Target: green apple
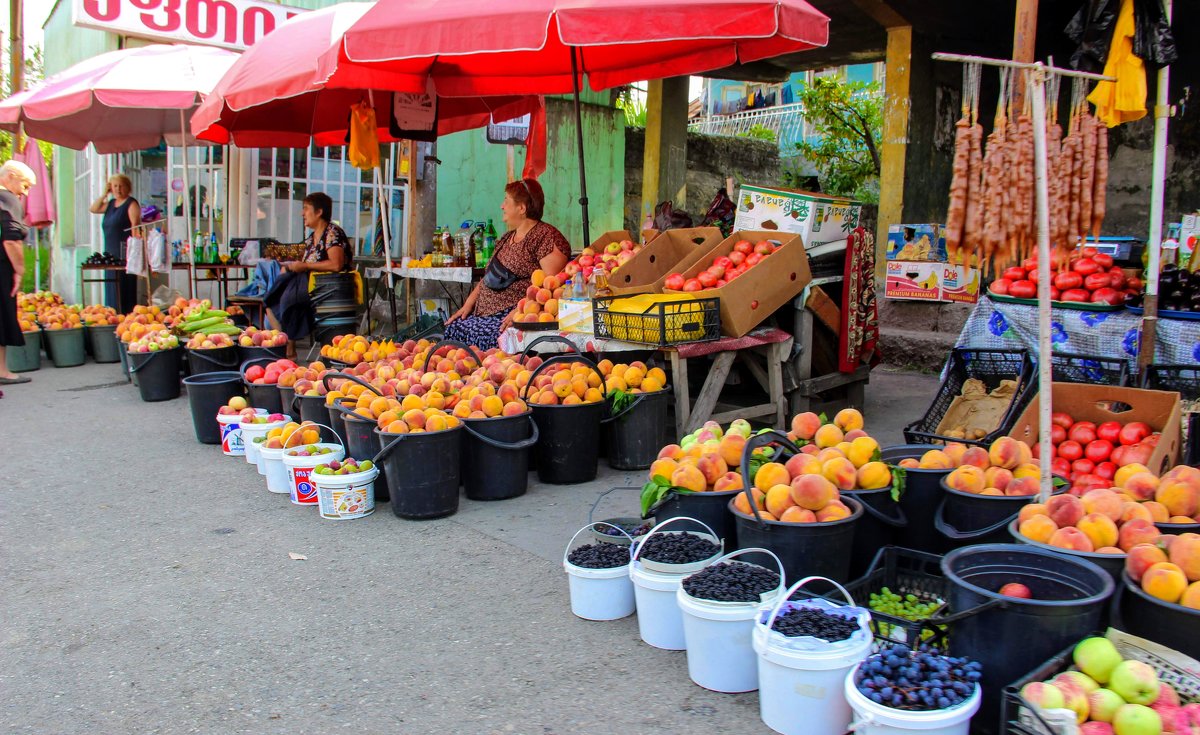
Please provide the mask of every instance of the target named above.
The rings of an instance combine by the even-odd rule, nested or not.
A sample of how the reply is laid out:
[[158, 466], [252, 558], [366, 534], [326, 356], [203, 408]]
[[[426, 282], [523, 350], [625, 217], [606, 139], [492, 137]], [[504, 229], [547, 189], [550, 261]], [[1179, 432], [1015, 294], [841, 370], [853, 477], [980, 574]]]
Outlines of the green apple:
[[1060, 679], [1073, 681], [1083, 689], [1085, 693], [1089, 694], [1099, 689], [1099, 684], [1093, 679], [1087, 675], [1081, 672], [1072, 670], [1063, 673], [1055, 677], [1055, 683]]
[[1153, 668], [1147, 664], [1137, 660], [1126, 660], [1117, 665], [1112, 671], [1108, 684], [1110, 689], [1119, 695], [1128, 703], [1138, 705], [1149, 705], [1157, 699], [1160, 691], [1160, 683], [1157, 675]]
[[1162, 722], [1159, 714], [1149, 707], [1139, 704], [1125, 704], [1120, 707], [1114, 716], [1112, 724], [1116, 735], [1162, 735]]
[[737, 434], [747, 439], [751, 436], [753, 430], [749, 422], [744, 419], [735, 419], [726, 431], [727, 434]]
[[1073, 659], [1075, 664], [1082, 672], [1101, 685], [1108, 683], [1111, 673], [1122, 661], [1122, 657], [1111, 641], [1102, 637], [1090, 637], [1080, 642], [1073, 650]]
[[1095, 721], [1106, 722], [1111, 722], [1117, 710], [1126, 704], [1118, 694], [1109, 689], [1101, 688], [1090, 693], [1089, 698], [1090, 718]]

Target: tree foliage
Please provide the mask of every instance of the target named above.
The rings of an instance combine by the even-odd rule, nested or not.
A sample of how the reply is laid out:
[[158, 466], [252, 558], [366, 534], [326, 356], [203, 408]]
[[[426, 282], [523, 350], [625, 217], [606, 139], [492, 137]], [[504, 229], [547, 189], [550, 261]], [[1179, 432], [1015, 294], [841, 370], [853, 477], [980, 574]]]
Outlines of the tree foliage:
[[[24, 61], [24, 85], [26, 89], [44, 78], [44, 60], [41, 46], [35, 46], [26, 47], [26, 53]], [[13, 154], [13, 134], [7, 131], [0, 131], [0, 162], [9, 160]], [[0, 98], [6, 98], [12, 94], [11, 83], [11, 77], [6, 73], [0, 81]], [[53, 145], [41, 141], [40, 146], [48, 167], [50, 165], [53, 149]], [[10, 55], [6, 52], [0, 57], [0, 61], [6, 71], [10, 68]]]
[[798, 101], [802, 103], [806, 120], [813, 126], [813, 137], [796, 145], [800, 154], [811, 160], [817, 169], [823, 191], [836, 195], [851, 196], [870, 203], [878, 202], [878, 181], [881, 169], [880, 158], [883, 96], [880, 83], [845, 82], [829, 78], [818, 78], [814, 84], [802, 89]]

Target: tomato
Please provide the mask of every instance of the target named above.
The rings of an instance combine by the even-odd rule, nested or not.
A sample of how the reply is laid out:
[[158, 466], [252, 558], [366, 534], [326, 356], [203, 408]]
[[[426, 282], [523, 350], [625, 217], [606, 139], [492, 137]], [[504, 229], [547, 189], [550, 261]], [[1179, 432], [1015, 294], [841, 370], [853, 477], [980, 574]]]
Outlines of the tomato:
[[1098, 464], [1109, 460], [1113, 447], [1112, 443], [1101, 439], [1096, 439], [1085, 445], [1084, 452], [1086, 458], [1094, 463]]
[[699, 275], [696, 276], [696, 280], [700, 282], [700, 285], [706, 288], [713, 288], [721, 278], [711, 271], [701, 271]]
[[1058, 476], [1066, 477], [1071, 473], [1071, 464], [1064, 458], [1059, 457], [1052, 460], [1051, 465], [1051, 473]]
[[1037, 288], [1036, 284], [1029, 280], [1019, 280], [1012, 283], [1009, 289], [1009, 295], [1018, 298], [1035, 298], [1037, 294]]
[[1107, 303], [1114, 306], [1123, 304], [1125, 299], [1125, 294], [1108, 286], [1104, 286], [1092, 292], [1090, 300], [1093, 303]]
[[763, 241], [756, 244], [753, 251], [765, 257], [774, 252], [774, 248], [770, 242], [766, 241]]
[[1052, 412], [1052, 423], [1065, 429], [1069, 429], [1075, 423], [1073, 418], [1070, 414], [1063, 412]]
[[1071, 468], [1073, 472], [1082, 475], [1092, 474], [1095, 468], [1095, 462], [1086, 458], [1082, 458], [1071, 463]]
[[1037, 271], [1037, 261], [1035, 257], [1031, 257], [1023, 260], [1020, 266], [1027, 271]]
[[1077, 489], [1081, 489], [1083, 493], [1096, 489], [1106, 489], [1111, 487], [1111, 481], [1094, 474], [1085, 474], [1076, 480], [1072, 488], [1072, 494]]
[[1082, 446], [1096, 439], [1095, 426], [1094, 422], [1084, 421], [1076, 422], [1076, 423], [1068, 429], [1068, 439], [1077, 442]]
[[1083, 284], [1083, 277], [1078, 273], [1071, 271], [1055, 274], [1053, 281], [1054, 287], [1064, 291], [1070, 289], [1080, 288]]
[[1027, 279], [1032, 282], [1036, 284], [1039, 282], [1039, 274], [1038, 270], [1028, 271]]
[[720, 265], [714, 264], [707, 269], [707, 272], [712, 274], [718, 278], [718, 279], [723, 278], [726, 272], [726, 267]]
[[1148, 445], [1152, 447], [1157, 447], [1162, 434], [1156, 433], [1152, 433], [1140, 442], [1138, 443]]
[[990, 292], [1001, 295], [1007, 295], [1011, 286], [1012, 281], [1003, 277], [992, 282], [990, 286]]
[[724, 279], [720, 279], [715, 283], [715, 288], [720, 288], [726, 285], [727, 281]]
[[1081, 288], [1069, 289], [1062, 292], [1062, 300], [1069, 302], [1078, 302], [1085, 303], [1089, 302], [1091, 295], [1089, 292]]
[[762, 261], [764, 257], [761, 253], [754, 252], [746, 256], [745, 264], [747, 268], [753, 267]]
[[747, 255], [755, 251], [753, 244], [746, 240], [740, 240], [734, 246], [734, 250], [740, 253]]
[[738, 250], [734, 250], [729, 254], [728, 258], [733, 266], [739, 266], [745, 262], [746, 254]]
[[1119, 433], [1122, 425], [1116, 421], [1109, 421], [1099, 424], [1096, 428], [1096, 432], [1097, 438], [1107, 441], [1114, 445], [1119, 442]]
[[1004, 270], [1002, 277], [1010, 280], [1011, 281], [1021, 280], [1026, 278], [1026, 270], [1020, 267], [1014, 266], [1015, 267], [1010, 267]]
[[1117, 464], [1111, 461], [1106, 461], [1098, 463], [1093, 473], [1104, 479], [1111, 481], [1115, 475], [1115, 473], [1118, 468]]
[[1059, 289], [1051, 285], [1050, 295], [1051, 301], [1056, 301], [1061, 299], [1061, 293]]
[[687, 279], [684, 284], [682, 290], [686, 292], [693, 292], [703, 290], [704, 286], [700, 280], [694, 278], [692, 279]]
[[1051, 429], [1051, 440], [1054, 445], [1058, 445], [1067, 439], [1067, 431], [1061, 426], [1057, 424], [1052, 424]]
[[[1038, 442], [1033, 445], [1031, 451], [1032, 457], [1035, 459], [1040, 459], [1041, 455], [1041, 444], [1042, 443]], [[1055, 457], [1055, 448], [1052, 444], [1051, 449], [1051, 457]]]
[[1144, 285], [1142, 279], [1139, 277], [1134, 276], [1127, 279], [1126, 288], [1139, 292], [1143, 289]]
[[719, 256], [713, 260], [713, 266], [719, 266], [727, 271], [732, 265], [735, 265], [730, 257], [726, 256]]
[[1079, 249], [1079, 255], [1083, 258], [1093, 258], [1098, 254], [1098, 250], [1095, 246], [1085, 245]]
[[1109, 270], [1110, 281], [1109, 286], [1117, 290], [1124, 290], [1127, 286], [1128, 279], [1120, 268], [1113, 268]]
[[1090, 291], [1094, 291], [1101, 288], [1110, 286], [1111, 277], [1109, 273], [1103, 271], [1099, 271], [1088, 275], [1084, 279], [1084, 288]]
[[1058, 445], [1057, 450], [1058, 456], [1072, 462], [1083, 457], [1083, 448], [1077, 441], [1068, 440]]
[[1113, 259], [1111, 255], [1098, 252], [1091, 256], [1090, 256], [1102, 269], [1107, 270], [1111, 269], [1113, 266]]
[[1139, 443], [1139, 444], [1125, 447], [1126, 451], [1122, 454], [1121, 459], [1118, 463], [1121, 466], [1126, 466], [1130, 464], [1140, 464], [1144, 466], [1149, 466], [1151, 456], [1154, 450], [1151, 446]]
[[1090, 258], [1083, 257], [1077, 260], [1072, 264], [1071, 269], [1076, 272], [1086, 277], [1086, 276], [1097, 272], [1101, 268], [1095, 261]]
[[672, 273], [665, 278], [664, 287], [669, 290], [678, 291], [683, 289], [685, 283], [685, 279], [683, 275], [678, 273]]

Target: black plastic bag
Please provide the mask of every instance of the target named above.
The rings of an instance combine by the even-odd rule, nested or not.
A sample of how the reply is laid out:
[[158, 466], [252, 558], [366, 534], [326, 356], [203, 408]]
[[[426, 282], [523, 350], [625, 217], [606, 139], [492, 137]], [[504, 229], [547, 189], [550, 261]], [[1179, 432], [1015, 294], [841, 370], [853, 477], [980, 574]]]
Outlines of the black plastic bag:
[[722, 186], [714, 197], [700, 226], [717, 226], [727, 238], [732, 233], [736, 212], [736, 206], [730, 198], [726, 189]]
[[1171, 28], [1160, 0], [1134, 0], [1135, 33], [1133, 47], [1134, 54], [1143, 60], [1149, 69], [1154, 69], [1171, 64], [1177, 59], [1177, 51]]
[[683, 211], [674, 209], [672, 202], [668, 200], [657, 205], [655, 209], [654, 228], [660, 231], [675, 229], [691, 228], [694, 224], [690, 215]]
[[1075, 15], [1065, 29], [1066, 35], [1078, 45], [1071, 57], [1070, 62], [1072, 68], [1093, 73], [1101, 73], [1106, 63], [1112, 39], [1113, 28], [1120, 8], [1121, 0], [1088, 0]]

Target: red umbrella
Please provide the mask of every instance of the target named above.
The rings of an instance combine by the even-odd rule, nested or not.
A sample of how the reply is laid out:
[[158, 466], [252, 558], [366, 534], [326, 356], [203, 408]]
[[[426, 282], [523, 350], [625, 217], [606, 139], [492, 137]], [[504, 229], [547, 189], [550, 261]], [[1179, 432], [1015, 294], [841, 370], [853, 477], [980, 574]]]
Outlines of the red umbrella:
[[323, 63], [343, 85], [357, 73], [388, 73], [395, 89], [424, 90], [430, 78], [439, 96], [575, 93], [584, 237], [589, 240], [583, 137], [578, 92], [585, 74], [592, 88], [599, 90], [640, 80], [695, 74], [826, 45], [829, 19], [803, 0], [509, 0], [501, 4], [469, 0], [380, 0], [344, 33], [341, 50]]
[[[335, 56], [344, 30], [356, 21], [372, 6], [362, 3], [344, 3], [295, 16], [251, 47], [229, 69], [191, 117], [191, 129], [196, 138], [248, 147], [304, 147], [314, 142], [318, 145], [339, 145], [345, 142], [350, 105], [372, 98], [377, 111], [378, 136], [382, 142], [396, 139], [389, 134], [388, 115], [394, 90], [425, 92], [427, 84], [415, 89], [411, 77], [398, 77], [384, 70], [361, 69], [349, 63], [329, 71], [320, 58], [322, 50]], [[541, 98], [530, 94], [493, 97], [474, 96], [438, 99], [437, 134], [443, 135], [529, 114], [541, 106]]]

